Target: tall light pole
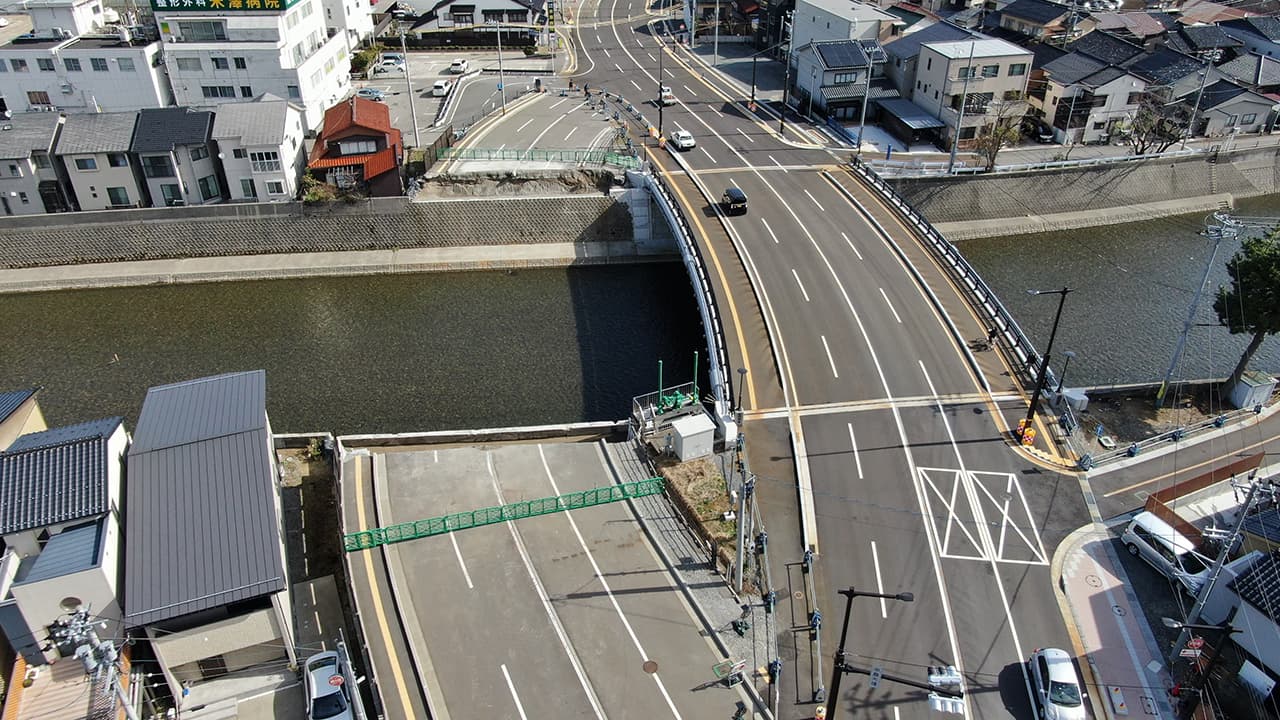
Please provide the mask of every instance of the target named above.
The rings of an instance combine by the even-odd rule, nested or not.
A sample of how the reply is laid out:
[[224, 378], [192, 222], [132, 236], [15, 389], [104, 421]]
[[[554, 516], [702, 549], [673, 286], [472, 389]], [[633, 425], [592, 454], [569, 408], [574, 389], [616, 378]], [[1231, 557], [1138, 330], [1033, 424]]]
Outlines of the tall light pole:
[[663, 70], [665, 51], [665, 46], [659, 37], [659, 62], [657, 82], [657, 93], [656, 95], [658, 107], [658, 137], [660, 143], [663, 136], [663, 115], [664, 107], [662, 90], [664, 77]]
[[498, 57], [499, 71], [499, 88], [501, 100], [501, 112], [504, 116], [507, 108], [506, 105], [504, 71], [502, 55], [502, 22], [499, 18], [496, 23]]
[[973, 73], [973, 60], [975, 43], [971, 41], [967, 67], [962, 89], [960, 107], [947, 171], [949, 175], [953, 172], [958, 150], [958, 145], [962, 128], [967, 102], [967, 93], [970, 79]]
[[865, 128], [865, 120], [869, 94], [872, 69], [872, 64], [870, 56], [863, 50], [864, 57], [866, 58], [866, 79], [860, 117], [860, 126], [858, 138], [858, 145], [855, 151], [855, 157], [860, 157], [861, 150]]
[[841, 679], [844, 673], [846, 654], [846, 646], [852, 602], [855, 597], [869, 597], [896, 600], [906, 602], [913, 602], [915, 596], [909, 592], [890, 594], [864, 592], [858, 591], [852, 587], [837, 591], [846, 597], [846, 604], [839, 643], [836, 650], [831, 687], [828, 697], [828, 702], [833, 710], [838, 708]]
[[713, 39], [713, 66], [718, 68], [718, 44], [720, 24], [720, 7], [719, 0], [716, 0], [715, 7], [715, 25]]
[[410, 68], [407, 57], [405, 34], [402, 29], [400, 35], [402, 50], [402, 55], [405, 61], [403, 65], [406, 80], [411, 116], [413, 121], [415, 148], [421, 147], [418, 118], [416, 114], [414, 99], [414, 93], [411, 78]]
[[1052, 346], [1055, 338], [1066, 297], [1072, 290], [1065, 287], [1060, 290], [1027, 290], [1028, 295], [1035, 295], [1058, 294], [1060, 298], [1054, 319], [1049, 340], [1042, 357], [1042, 361], [1037, 376], [1031, 401], [1025, 421], [1024, 426], [1029, 428], [1033, 420], [1046, 377]]
[[1068, 350], [1064, 352], [1064, 363], [1061, 376], [1060, 376], [1058, 385], [1055, 392], [1058, 394], [1062, 393], [1065, 381], [1067, 369], [1071, 360], [1078, 355], [1075, 351]]
[[[787, 108], [790, 77], [789, 73], [792, 45], [794, 37], [789, 31], [786, 40], [787, 48], [784, 58], [784, 91], [780, 119], [779, 131], [780, 137], [784, 136], [785, 130], [785, 113]], [[784, 30], [789, 23], [784, 15], [782, 23]]]

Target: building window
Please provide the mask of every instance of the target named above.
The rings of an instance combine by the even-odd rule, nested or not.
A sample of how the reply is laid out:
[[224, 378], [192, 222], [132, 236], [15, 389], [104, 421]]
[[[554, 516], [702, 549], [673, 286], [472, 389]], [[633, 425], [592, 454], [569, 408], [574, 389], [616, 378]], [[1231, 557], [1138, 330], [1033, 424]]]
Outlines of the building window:
[[165, 207], [183, 204], [184, 200], [182, 195], [180, 186], [176, 184], [163, 184], [161, 187], [162, 199]]
[[246, 69], [247, 65], [246, 58], [242, 57], [233, 58], [235, 69]]
[[46, 91], [28, 91], [27, 94], [28, 102], [33, 105], [52, 105], [49, 95]]
[[932, 59], [930, 56], [926, 61], [926, 70], [931, 70]]
[[210, 59], [215, 70], [228, 70], [230, 66], [228, 59], [224, 57], [214, 57]]
[[835, 73], [833, 77], [833, 83], [838, 85], [845, 84], [851, 84], [857, 82], [857, 72], [851, 73]]
[[351, 141], [343, 141], [339, 143], [339, 148], [340, 154], [344, 155], [372, 153], [377, 151], [376, 143], [371, 140], [355, 140]]
[[1228, 116], [1226, 124], [1227, 127], [1233, 127], [1237, 125], [1238, 121], [1238, 116], [1234, 114]]
[[37, 58], [38, 69], [43, 72], [55, 72], [55, 67], [54, 62], [52, 58]]
[[177, 70], [185, 72], [198, 72], [202, 71], [202, 64], [200, 58], [196, 57], [177, 57], [176, 62]]
[[249, 98], [253, 97], [253, 91], [251, 86], [240, 86], [240, 93], [242, 98]]
[[203, 97], [212, 99], [215, 98], [235, 98], [234, 86], [202, 86], [202, 91]]
[[482, 13], [484, 23], [488, 24], [492, 23], [495, 24], [502, 21], [504, 18], [504, 10], [483, 10]]
[[19, 191], [19, 197], [22, 204], [29, 204], [29, 198], [27, 193]]
[[965, 127], [960, 130], [959, 135], [960, 139], [973, 139], [976, 135], [977, 127]]
[[95, 158], [90, 157], [86, 158], [76, 158], [74, 162], [77, 170], [84, 171], [95, 171], [97, 167]]
[[241, 148], [235, 148], [233, 151], [233, 157], [236, 159], [242, 159], [246, 158], [247, 154], [245, 149]]
[[130, 204], [129, 196], [126, 188], [122, 187], [108, 187], [107, 192], [111, 205], [116, 206], [126, 206]]
[[2, 60], [0, 60], [0, 73], [4, 73], [8, 72], [8, 65]]
[[198, 42], [221, 41], [227, 40], [225, 25], [220, 22], [204, 21], [178, 22], [179, 33], [186, 42]]
[[1144, 92], [1130, 92], [1127, 97], [1126, 104], [1129, 105], [1135, 105], [1140, 103]]
[[122, 58], [117, 58], [118, 69], [123, 72], [135, 72], [135, 64], [133, 59], [121, 57]]
[[47, 153], [37, 152], [33, 153], [32, 157], [37, 168], [47, 169], [52, 167], [51, 161]]
[[144, 177], [151, 178], [174, 177], [174, 172], [172, 164], [168, 156], [149, 156], [142, 158]]
[[300, 7], [299, 12], [300, 18], [305, 18], [310, 16], [313, 11], [313, 7], [311, 3], [307, 2]]
[[1242, 116], [1241, 120], [1241, 124], [1246, 126], [1251, 125], [1255, 123], [1257, 119], [1257, 113], [1247, 113]]
[[108, 61], [104, 58], [91, 58], [91, 66], [94, 71], [101, 72], [108, 72], [109, 68]]
[[10, 176], [15, 177], [22, 177], [23, 175], [21, 170], [18, 165], [12, 163], [8, 165]]
[[300, 87], [296, 85], [287, 85], [287, 93], [288, 99], [301, 99]]
[[28, 63], [23, 59], [14, 58], [9, 61], [14, 72], [29, 72]]
[[998, 77], [999, 73], [999, 65], [983, 65], [981, 71], [982, 77], [989, 78]]
[[129, 164], [127, 155], [123, 153], [108, 153], [107, 156], [110, 167], [127, 167]]
[[203, 201], [208, 201], [218, 197], [220, 194], [216, 176], [210, 175], [199, 180], [198, 183]]
[[76, 58], [64, 58], [64, 66], [68, 72], [80, 72], [82, 69], [80, 60]]
[[284, 184], [279, 181], [267, 181], [267, 191], [269, 195], [284, 195]]
[[1020, 76], [1025, 75], [1027, 67], [1027, 63], [1017, 63], [1009, 65], [1009, 76]]
[[205, 146], [199, 146], [191, 149], [190, 153], [191, 161], [196, 162], [209, 157], [209, 153], [208, 148]]
[[958, 69], [957, 79], [971, 79], [976, 77], [976, 68], [972, 66], [964, 67]]
[[269, 151], [267, 152], [254, 152], [250, 154], [253, 172], [264, 172], [277, 171], [281, 170], [281, 165], [277, 151]]
[[242, 197], [256, 199], [258, 198], [256, 186], [253, 180], [248, 178], [241, 179]]

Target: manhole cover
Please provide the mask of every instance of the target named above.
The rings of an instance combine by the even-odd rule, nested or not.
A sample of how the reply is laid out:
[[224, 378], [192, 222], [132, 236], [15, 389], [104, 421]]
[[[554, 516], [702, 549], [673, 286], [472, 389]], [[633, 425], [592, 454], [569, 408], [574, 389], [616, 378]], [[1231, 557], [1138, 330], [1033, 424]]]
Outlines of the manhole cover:
[[793, 599], [798, 601], [803, 600], [805, 594], [801, 591], [797, 591], [793, 593]]
[[1101, 579], [1095, 574], [1087, 575], [1085, 579], [1087, 584], [1093, 587], [1101, 587], [1102, 583]]
[[658, 663], [652, 660], [648, 660], [643, 663], [642, 668], [646, 673], [651, 674], [655, 674], [658, 669]]

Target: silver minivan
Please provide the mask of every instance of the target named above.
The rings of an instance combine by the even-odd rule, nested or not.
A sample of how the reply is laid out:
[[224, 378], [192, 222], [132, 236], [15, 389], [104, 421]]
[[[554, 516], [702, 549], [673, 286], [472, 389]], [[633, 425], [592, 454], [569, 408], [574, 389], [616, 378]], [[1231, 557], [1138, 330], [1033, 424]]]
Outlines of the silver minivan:
[[1134, 516], [1121, 535], [1121, 541], [1131, 554], [1144, 560], [1170, 579], [1177, 580], [1186, 591], [1192, 594], [1197, 593], [1203, 582], [1212, 561], [1197, 552], [1193, 543], [1164, 520], [1149, 511], [1143, 511]]

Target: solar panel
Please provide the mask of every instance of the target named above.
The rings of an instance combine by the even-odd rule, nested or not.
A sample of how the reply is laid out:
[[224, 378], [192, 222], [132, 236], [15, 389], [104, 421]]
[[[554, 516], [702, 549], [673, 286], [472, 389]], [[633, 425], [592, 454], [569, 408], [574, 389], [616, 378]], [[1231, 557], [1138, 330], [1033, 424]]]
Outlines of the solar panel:
[[1272, 553], [1268, 558], [1256, 564], [1250, 571], [1234, 580], [1234, 585], [1238, 594], [1275, 621], [1280, 613], [1280, 571], [1277, 566], [1280, 559], [1280, 551]]
[[852, 41], [842, 41], [833, 43], [825, 43], [817, 45], [818, 51], [825, 65], [829, 68], [838, 68], [861, 67], [865, 65], [865, 60], [857, 44]]

